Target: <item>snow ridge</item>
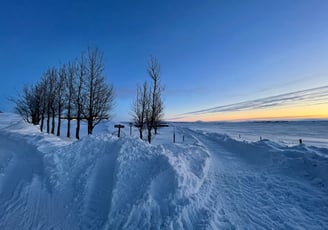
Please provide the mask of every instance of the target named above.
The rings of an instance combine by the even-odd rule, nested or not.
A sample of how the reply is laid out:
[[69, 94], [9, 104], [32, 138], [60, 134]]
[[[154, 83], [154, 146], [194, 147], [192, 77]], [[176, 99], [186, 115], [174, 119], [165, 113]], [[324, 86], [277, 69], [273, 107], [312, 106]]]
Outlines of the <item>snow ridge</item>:
[[74, 142], [39, 132], [36, 128], [25, 123], [15, 116], [0, 113], [0, 229], [240, 229], [324, 229], [328, 224], [328, 156], [328, 149], [302, 145], [290, 147], [267, 140], [252, 142], [234, 140], [226, 135], [202, 131], [191, 127], [176, 127], [177, 136], [184, 136], [184, 141], [175, 144], [169, 143], [150, 145], [134, 137], [117, 138], [106, 132], [86, 137]]

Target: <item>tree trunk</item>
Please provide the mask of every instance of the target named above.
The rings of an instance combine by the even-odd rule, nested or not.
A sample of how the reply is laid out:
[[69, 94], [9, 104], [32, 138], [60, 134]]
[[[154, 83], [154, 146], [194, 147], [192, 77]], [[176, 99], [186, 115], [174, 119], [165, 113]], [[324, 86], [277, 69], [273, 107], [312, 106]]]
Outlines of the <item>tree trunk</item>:
[[39, 121], [38, 114], [32, 114], [32, 124], [34, 125], [38, 125]]
[[76, 135], [76, 139], [79, 139], [80, 138], [79, 134], [80, 132], [80, 128], [81, 114], [80, 105], [78, 100], [78, 104], [77, 117], [77, 121], [76, 132], [75, 137]]
[[78, 116], [77, 120], [76, 133], [76, 139], [77, 139], [81, 138], [79, 137], [80, 127], [80, 119]]
[[67, 133], [67, 137], [70, 138], [70, 130], [71, 124], [70, 126], [71, 120], [71, 102], [69, 99], [68, 105], [67, 120], [68, 118]]
[[139, 128], [139, 133], [140, 139], [143, 139], [143, 129], [141, 128]]
[[71, 137], [71, 109], [72, 108], [68, 107], [67, 118], [67, 135], [66, 135], [68, 138]]
[[61, 122], [61, 120], [60, 111], [58, 117], [57, 131], [57, 136], [60, 136]]
[[72, 118], [68, 117], [67, 130], [67, 137], [70, 138], [70, 134], [71, 124], [71, 119]]
[[89, 119], [88, 120], [88, 135], [92, 134], [93, 128], [93, 120]]
[[148, 129], [148, 141], [150, 145], [151, 142], [151, 129]]
[[41, 117], [41, 121], [40, 128], [41, 132], [43, 132], [44, 122], [44, 114], [42, 113]]
[[60, 136], [61, 122], [61, 113], [62, 107], [60, 102], [59, 101], [58, 108], [58, 117], [57, 132], [57, 136]]
[[54, 134], [55, 126], [55, 112], [53, 108], [52, 111], [52, 123], [51, 134]]
[[47, 132], [49, 135], [50, 131], [50, 111], [48, 111], [47, 118]]

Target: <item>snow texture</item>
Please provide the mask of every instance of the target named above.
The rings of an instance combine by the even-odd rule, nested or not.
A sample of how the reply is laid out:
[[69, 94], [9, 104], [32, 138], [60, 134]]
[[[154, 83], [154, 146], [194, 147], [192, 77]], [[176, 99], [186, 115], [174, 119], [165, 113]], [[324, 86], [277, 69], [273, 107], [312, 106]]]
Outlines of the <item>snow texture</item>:
[[[205, 124], [198, 123], [182, 124], [171, 124], [171, 127], [162, 129], [152, 145], [140, 140], [136, 136], [128, 137], [126, 129], [122, 139], [113, 135], [112, 123], [104, 124], [95, 135], [85, 136], [78, 141], [58, 137], [40, 132], [37, 127], [25, 123], [18, 116], [11, 114], [0, 114], [0, 229], [239, 229], [325, 229], [328, 225], [328, 149], [321, 146], [326, 144], [321, 138], [319, 146], [303, 144], [290, 145], [266, 139], [252, 142], [238, 137], [234, 139]], [[173, 129], [176, 133], [177, 143], [171, 143]], [[247, 134], [244, 128], [243, 136]]]

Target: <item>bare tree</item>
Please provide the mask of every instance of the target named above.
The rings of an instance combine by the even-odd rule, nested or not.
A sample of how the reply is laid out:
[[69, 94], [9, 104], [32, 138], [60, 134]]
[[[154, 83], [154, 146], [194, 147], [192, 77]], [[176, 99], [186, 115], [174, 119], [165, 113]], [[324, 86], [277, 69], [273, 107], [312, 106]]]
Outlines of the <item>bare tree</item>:
[[47, 91], [46, 78], [46, 74], [44, 74], [41, 80], [38, 84], [40, 88], [41, 92], [40, 90], [40, 111], [41, 121], [40, 128], [41, 132], [43, 132], [45, 116], [45, 114], [47, 110]]
[[159, 127], [162, 117], [163, 117], [164, 105], [162, 98], [162, 93], [163, 89], [161, 85], [160, 78], [160, 65], [158, 61], [155, 57], [151, 57], [148, 63], [147, 68], [147, 72], [150, 77], [152, 81], [150, 87], [145, 82], [142, 87], [137, 87], [137, 96], [132, 106], [132, 114], [135, 126], [137, 126], [139, 130], [139, 135], [142, 140], [143, 136], [143, 130], [145, 126], [147, 129], [147, 141], [151, 144], [152, 136], [152, 130], [154, 129], [155, 134], [157, 134], [157, 128]]
[[43, 101], [44, 106], [43, 107], [46, 118], [47, 116], [46, 124], [47, 128], [46, 126], [47, 133], [50, 133], [50, 127], [51, 113], [54, 102], [54, 93], [55, 79], [53, 79], [53, 75], [54, 69], [52, 68], [48, 68], [46, 72], [44, 73], [43, 78], [41, 82], [41, 84], [43, 87], [43, 94], [42, 92], [44, 103]]
[[47, 90], [46, 94], [47, 106], [47, 133], [50, 133], [50, 120], [52, 119], [51, 129], [51, 133], [54, 134], [55, 125], [56, 105], [55, 107], [56, 99], [56, 94], [55, 90], [56, 80], [57, 71], [55, 67], [51, 67], [53, 68], [49, 68], [46, 73], [46, 86]]
[[148, 87], [147, 82], [144, 82], [143, 86], [142, 87], [138, 86], [137, 91], [137, 95], [136, 99], [133, 104], [132, 109], [132, 114], [135, 126], [138, 127], [140, 140], [141, 139], [143, 139], [143, 131], [146, 120], [146, 112], [147, 106], [149, 103], [148, 91]]
[[100, 122], [104, 119], [109, 119], [111, 116], [110, 112], [113, 108], [114, 95], [114, 91], [112, 85], [108, 85], [105, 80], [104, 74], [104, 70], [103, 55], [97, 48], [89, 48], [86, 57], [86, 72], [84, 84], [84, 88], [86, 93], [86, 100], [84, 104], [83, 113], [84, 117], [87, 119], [88, 125], [88, 134], [92, 134], [94, 127]]
[[152, 136], [151, 132], [153, 128], [155, 130], [155, 134], [157, 134], [157, 128], [163, 115], [163, 107], [164, 109], [163, 102], [161, 96], [162, 89], [160, 79], [160, 65], [158, 61], [155, 57], [151, 56], [151, 57], [148, 63], [147, 70], [147, 71], [149, 75], [152, 80], [151, 94], [149, 96], [150, 100], [150, 104], [148, 109], [147, 118], [148, 142], [151, 143]]
[[150, 144], [152, 139], [152, 134], [151, 132], [153, 128], [152, 111], [152, 95], [151, 91], [149, 91], [147, 97], [148, 102], [146, 106], [145, 113], [146, 115], [145, 122], [147, 130], [147, 140]]
[[22, 94], [23, 95], [19, 95], [17, 99], [12, 98], [8, 99], [15, 103], [15, 111], [22, 116], [23, 119], [27, 122], [36, 125], [39, 123], [40, 119], [40, 89], [38, 85], [34, 85], [34, 86], [27, 87], [29, 86], [24, 86]]
[[162, 121], [164, 108], [164, 104], [162, 100], [161, 93], [161, 91], [159, 91], [157, 95], [156, 93], [155, 100], [155, 104], [154, 109], [155, 107], [154, 116], [154, 131], [155, 135], [157, 135], [157, 131]]
[[51, 94], [50, 76], [50, 69], [48, 69], [46, 73], [45, 79], [46, 89], [46, 95], [45, 93], [46, 99], [46, 106], [47, 124], [47, 133], [50, 133], [50, 122], [51, 108], [52, 98], [50, 94]]
[[76, 73], [76, 66], [72, 63], [70, 62], [67, 67], [66, 71], [67, 76], [66, 79], [66, 102], [67, 102], [66, 106], [67, 112], [66, 116], [67, 120], [67, 135], [66, 135], [69, 139], [70, 135], [71, 125], [72, 115], [72, 111], [74, 107], [74, 103], [73, 105], [74, 100], [74, 96], [75, 88], [74, 81]]
[[104, 119], [109, 119], [113, 108], [114, 96], [113, 86], [106, 83], [104, 72], [103, 54], [97, 48], [88, 48], [86, 55], [82, 54], [82, 57], [78, 63], [71, 63], [58, 69], [54, 67], [47, 69], [42, 78], [35, 86], [25, 87], [21, 96], [16, 99], [11, 99], [16, 105], [16, 111], [27, 121], [38, 125], [41, 119], [40, 129], [43, 131], [45, 119], [46, 117], [46, 129], [48, 133], [54, 134], [55, 130], [55, 118], [58, 117], [57, 130], [57, 135], [60, 135], [61, 120], [63, 119], [62, 112], [66, 111], [68, 122], [67, 137], [70, 137], [70, 131], [71, 121], [75, 116], [77, 119], [77, 124], [75, 136], [78, 140], [80, 136], [80, 123], [82, 119], [86, 119], [88, 123], [88, 134], [91, 134], [95, 126]]
[[86, 75], [85, 57], [83, 53], [82, 55], [78, 65], [78, 76], [75, 83], [77, 89], [76, 94], [75, 100], [76, 110], [76, 118], [77, 122], [76, 131], [75, 135], [78, 140], [80, 137], [80, 123], [82, 119], [83, 105], [83, 100], [84, 94], [83, 89], [84, 79]]
[[29, 123], [31, 123], [31, 118], [29, 110], [29, 107], [27, 102], [25, 93], [24, 92], [25, 87], [24, 87], [22, 95], [18, 95], [18, 98], [9, 98], [9, 101], [13, 102], [15, 105], [14, 109], [16, 113], [20, 115], [23, 119], [25, 121]]
[[41, 92], [42, 90], [39, 84], [37, 84], [31, 87], [31, 93], [30, 97], [31, 101], [30, 102], [30, 106], [32, 118], [32, 122], [34, 125], [38, 125], [40, 121], [40, 114], [41, 96]]
[[57, 116], [58, 121], [57, 122], [57, 136], [60, 136], [62, 112], [64, 104], [65, 85], [66, 75], [66, 68], [64, 64], [60, 69], [58, 73], [56, 80], [55, 88], [56, 94], [57, 112], [58, 118]]

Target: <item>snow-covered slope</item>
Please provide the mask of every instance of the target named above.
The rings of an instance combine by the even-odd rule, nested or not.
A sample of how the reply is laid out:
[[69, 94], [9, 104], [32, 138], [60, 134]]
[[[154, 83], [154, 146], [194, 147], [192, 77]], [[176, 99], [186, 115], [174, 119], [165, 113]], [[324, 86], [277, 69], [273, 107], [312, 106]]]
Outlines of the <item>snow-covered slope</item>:
[[293, 146], [298, 144], [301, 138], [306, 145], [315, 145], [313, 146], [328, 148], [328, 120], [322, 120], [312, 121], [287, 121], [259, 122], [261, 121], [253, 122], [209, 122], [187, 123], [176, 123], [181, 127], [185, 127], [210, 132], [226, 134], [235, 139], [250, 141], [258, 141], [261, 139], [269, 139], [284, 145]]
[[117, 138], [108, 133], [109, 127], [102, 128], [103, 132], [74, 141], [60, 138], [39, 132], [36, 127], [26, 124], [17, 116], [10, 114], [0, 114], [0, 229], [236, 229], [288, 229], [292, 228], [323, 229], [328, 225], [328, 149], [302, 145], [289, 147], [266, 140], [249, 143], [232, 139], [225, 135], [202, 131], [188, 127], [175, 127], [178, 143], [171, 143], [171, 132], [170, 128], [160, 132], [162, 136], [156, 137], [154, 144], [150, 145], [134, 137]]

